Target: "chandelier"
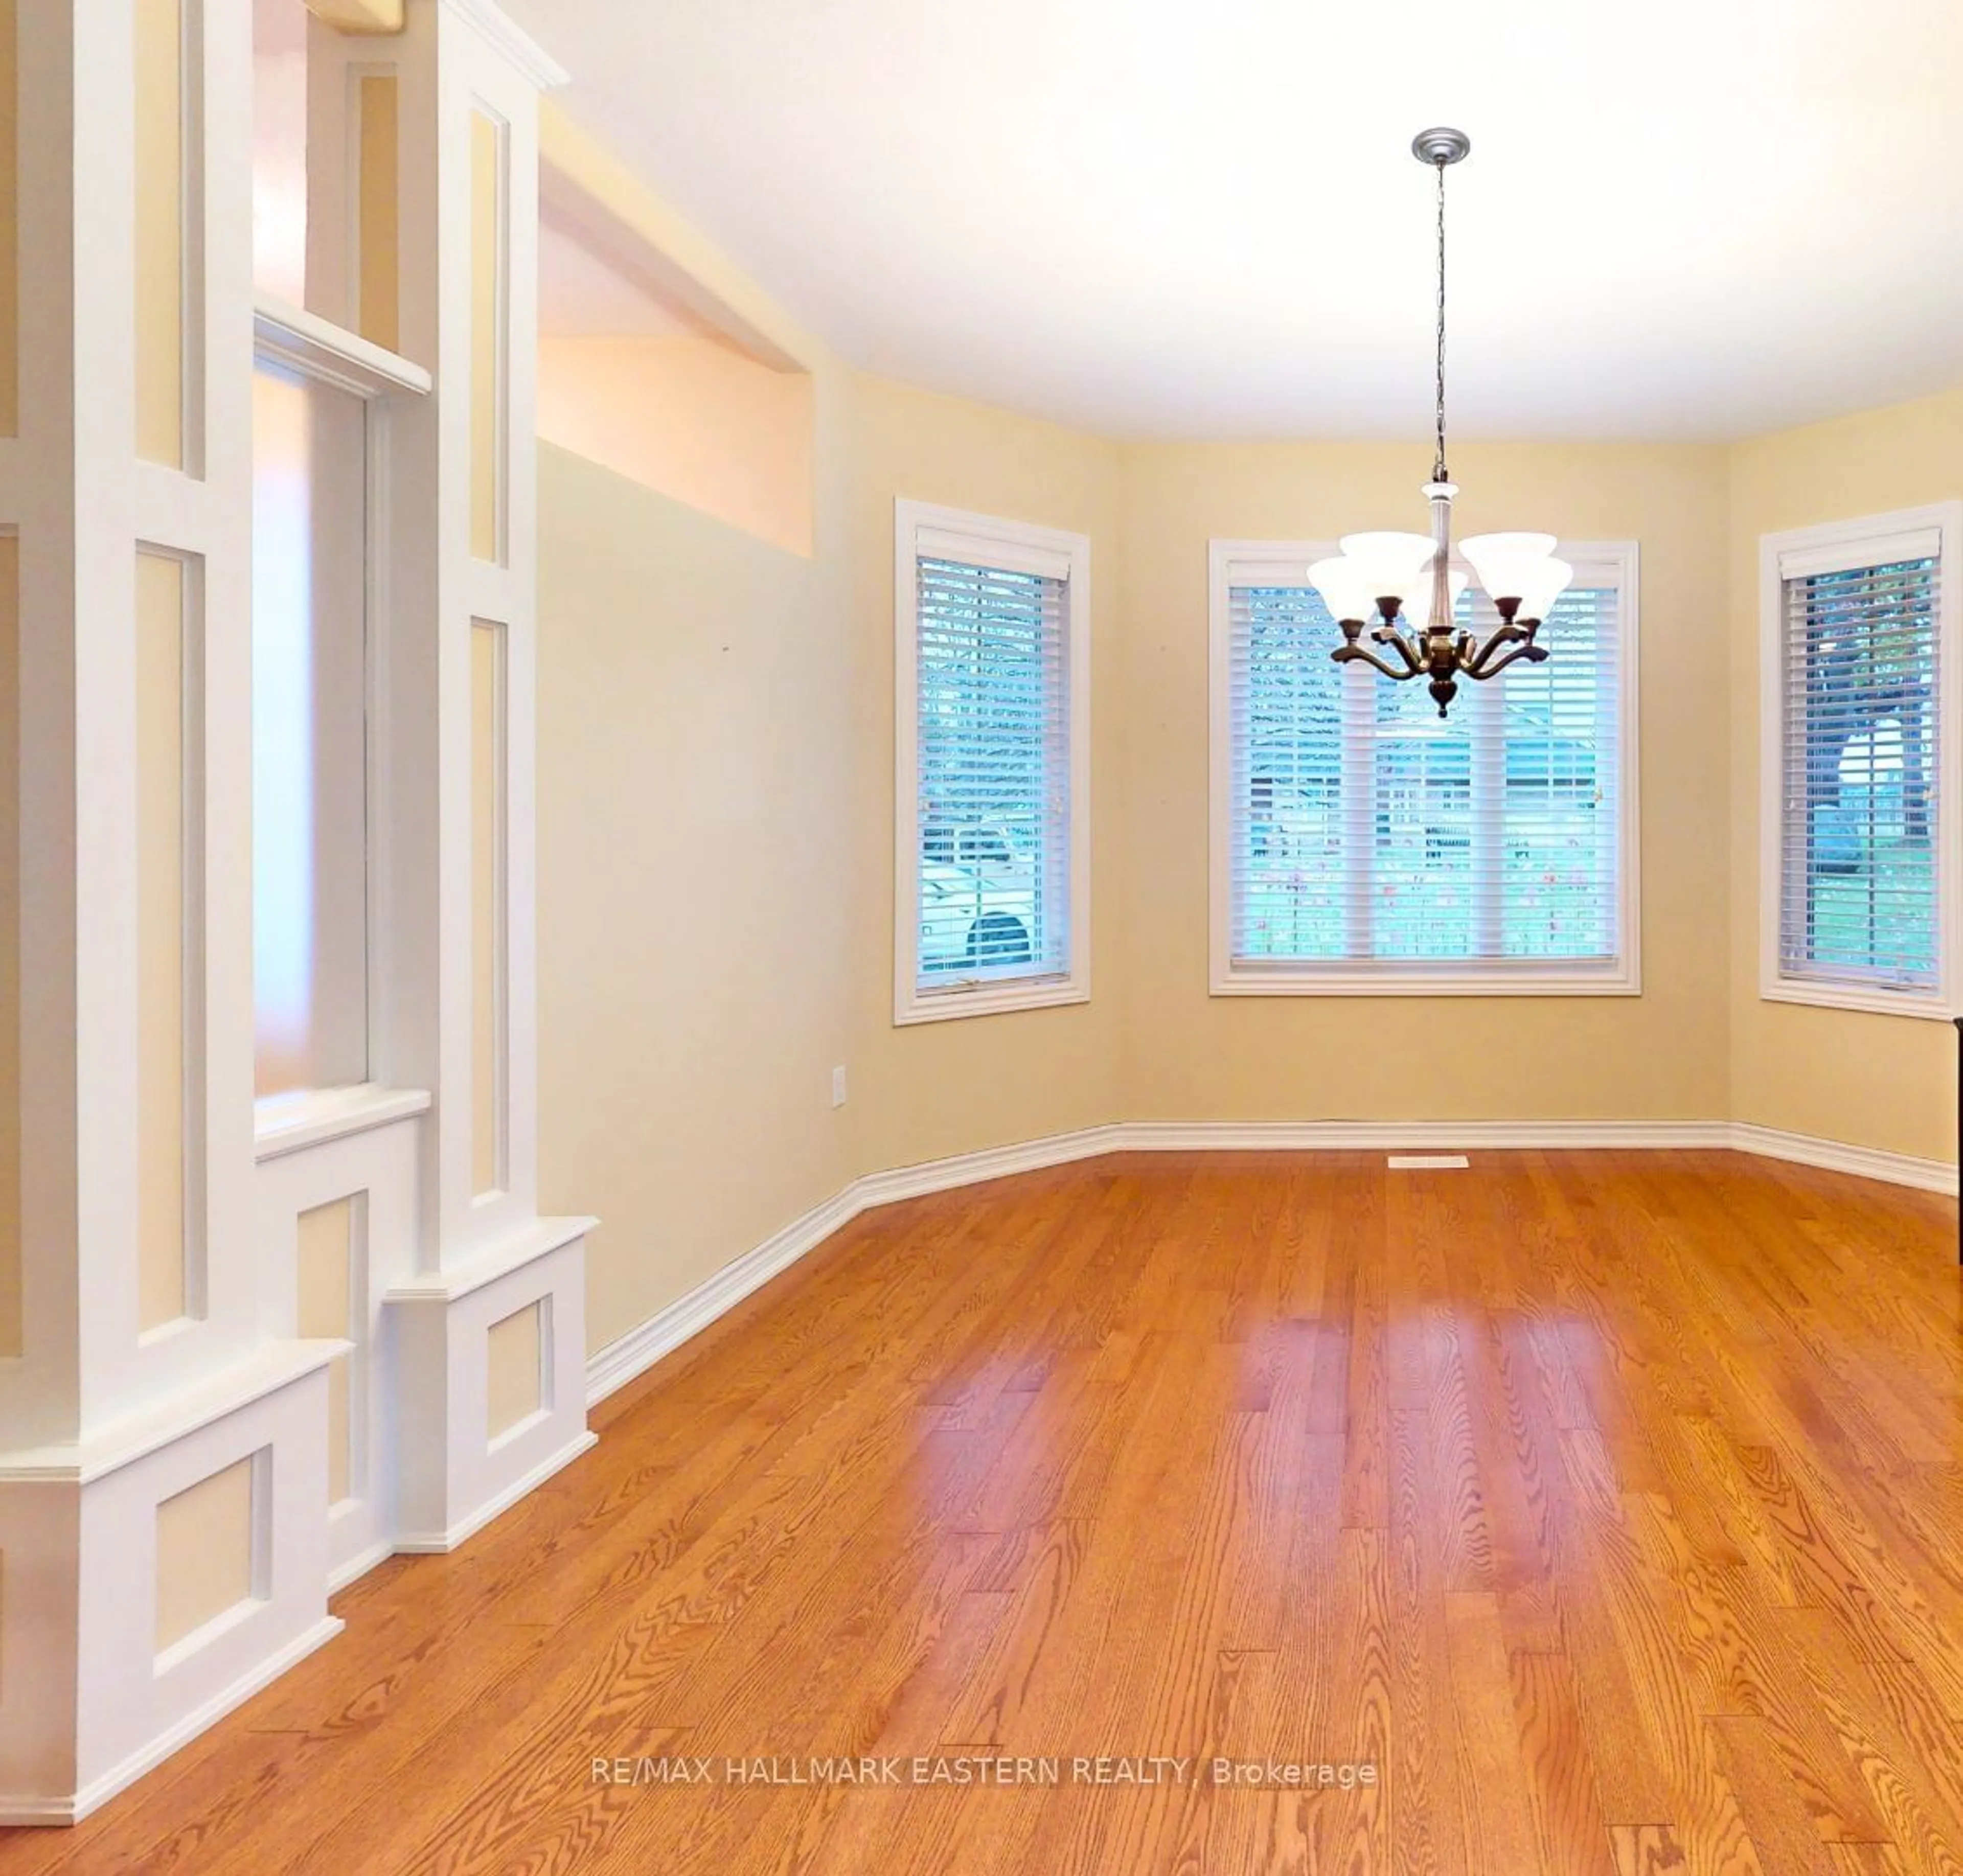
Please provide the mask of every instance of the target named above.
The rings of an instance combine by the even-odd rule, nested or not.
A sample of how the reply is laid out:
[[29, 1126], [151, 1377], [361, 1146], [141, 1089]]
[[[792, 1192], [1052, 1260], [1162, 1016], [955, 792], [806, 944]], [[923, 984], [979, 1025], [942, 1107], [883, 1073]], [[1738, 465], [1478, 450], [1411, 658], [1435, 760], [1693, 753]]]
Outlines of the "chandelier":
[[[1553, 556], [1555, 536], [1536, 533], [1493, 533], [1467, 538], [1461, 548], [1502, 623], [1482, 639], [1455, 626], [1454, 613], [1468, 577], [1451, 565], [1450, 510], [1457, 488], [1449, 479], [1446, 462], [1445, 385], [1446, 313], [1445, 171], [1469, 153], [1470, 139], [1459, 130], [1441, 127], [1423, 130], [1412, 142], [1413, 155], [1436, 168], [1437, 180], [1437, 272], [1436, 377], [1436, 456], [1432, 479], [1423, 491], [1432, 509], [1430, 535], [1387, 530], [1343, 536], [1340, 554], [1311, 565], [1308, 576], [1339, 623], [1345, 641], [1332, 655], [1339, 663], [1361, 660], [1397, 682], [1425, 676], [1442, 719], [1458, 692], [1458, 677], [1487, 680], [1523, 658], [1539, 664], [1550, 655], [1536, 640], [1539, 626], [1573, 575], [1571, 566]], [[1388, 657], [1361, 642], [1365, 629]]]

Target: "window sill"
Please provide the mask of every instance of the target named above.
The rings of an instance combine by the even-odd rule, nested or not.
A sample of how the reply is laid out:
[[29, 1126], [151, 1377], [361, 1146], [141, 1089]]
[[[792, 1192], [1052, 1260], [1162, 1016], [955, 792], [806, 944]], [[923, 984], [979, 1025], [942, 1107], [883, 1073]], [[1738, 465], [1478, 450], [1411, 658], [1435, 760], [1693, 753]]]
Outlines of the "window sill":
[[969, 1017], [1088, 1003], [1090, 996], [1087, 984], [1079, 979], [1073, 978], [986, 984], [963, 989], [901, 996], [896, 1005], [893, 1021], [897, 1027]]
[[1327, 972], [1294, 970], [1285, 967], [1269, 970], [1234, 968], [1214, 977], [1209, 994], [1217, 997], [1327, 996], [1356, 998], [1477, 997], [1636, 997], [1641, 995], [1640, 974], [1632, 968], [1613, 971], [1522, 973], [1455, 972], [1386, 970]]
[[1761, 984], [1761, 1001], [1880, 1015], [1948, 1022], [1955, 1013], [1950, 1002], [1938, 993], [1927, 991], [1891, 992], [1854, 986], [1781, 978]]
[[373, 1083], [331, 1089], [303, 1090], [264, 1098], [255, 1103], [255, 1159], [261, 1162], [420, 1114], [431, 1106], [431, 1096], [425, 1090], [395, 1089]]

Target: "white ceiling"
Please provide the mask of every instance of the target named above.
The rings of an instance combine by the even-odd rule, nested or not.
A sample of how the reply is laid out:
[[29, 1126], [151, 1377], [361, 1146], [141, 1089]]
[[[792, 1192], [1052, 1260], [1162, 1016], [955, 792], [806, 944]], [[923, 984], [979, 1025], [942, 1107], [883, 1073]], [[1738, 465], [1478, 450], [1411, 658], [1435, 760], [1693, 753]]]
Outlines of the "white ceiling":
[[575, 75], [565, 104], [808, 324], [866, 368], [1122, 437], [1399, 436], [1425, 430], [1430, 404], [1432, 176], [1407, 153], [1414, 130], [1443, 120], [1470, 132], [1474, 154], [1451, 174], [1452, 411], [1461, 435], [1727, 438], [1909, 395], [1963, 377], [1963, 4], [1940, 0], [508, 0], [511, 10]]

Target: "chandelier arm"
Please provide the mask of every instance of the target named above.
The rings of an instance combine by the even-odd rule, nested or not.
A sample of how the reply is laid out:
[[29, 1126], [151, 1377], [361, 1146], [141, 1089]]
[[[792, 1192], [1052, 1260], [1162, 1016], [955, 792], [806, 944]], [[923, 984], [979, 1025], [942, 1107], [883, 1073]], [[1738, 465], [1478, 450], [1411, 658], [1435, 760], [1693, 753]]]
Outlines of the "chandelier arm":
[[1390, 623], [1373, 635], [1381, 642], [1395, 649], [1404, 662], [1411, 675], [1417, 675], [1428, 668], [1427, 661], [1411, 639]]
[[[1414, 663], [1408, 669], [1400, 670], [1385, 661], [1367, 648], [1353, 642], [1335, 648], [1331, 655], [1339, 664], [1356, 661], [1365, 661], [1383, 675], [1401, 683], [1420, 674], [1423, 667]], [[1404, 651], [1407, 661], [1411, 655], [1401, 639], [1395, 642]]]
[[1481, 677], [1496, 653], [1508, 645], [1532, 642], [1533, 634], [1525, 628], [1508, 623], [1498, 626], [1483, 642], [1471, 648], [1469, 656], [1462, 661], [1469, 675]]
[[1497, 675], [1513, 664], [1523, 659], [1536, 664], [1547, 661], [1551, 655], [1546, 647], [1529, 642], [1516, 645], [1502, 657], [1481, 668], [1468, 668], [1466, 674], [1476, 680], [1484, 680]]

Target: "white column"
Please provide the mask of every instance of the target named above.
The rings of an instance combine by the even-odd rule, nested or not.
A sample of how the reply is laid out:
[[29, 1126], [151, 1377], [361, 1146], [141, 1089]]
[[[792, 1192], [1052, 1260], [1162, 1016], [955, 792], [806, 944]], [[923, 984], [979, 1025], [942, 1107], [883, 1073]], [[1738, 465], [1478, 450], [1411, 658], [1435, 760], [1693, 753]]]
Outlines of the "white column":
[[18, 531], [21, 555], [24, 1317], [21, 1354], [0, 1369], [0, 1820], [72, 1819], [148, 1768], [194, 1715], [232, 1703], [340, 1626], [326, 1616], [323, 1522], [281, 1512], [322, 1499], [325, 1347], [268, 1337], [253, 1234], [250, 876], [250, 0], [38, 0], [18, 10], [21, 421], [0, 479], [0, 527]]
[[[402, 30], [345, 39], [315, 21], [310, 43], [309, 308], [256, 306], [251, 276], [252, 0], [18, 0], [20, 412], [18, 437], [0, 437], [0, 534], [18, 538], [22, 1148], [21, 1335], [0, 1365], [0, 1823], [73, 1820], [337, 1631], [327, 1589], [395, 1549], [447, 1549], [592, 1442], [584, 1420], [584, 1219], [536, 1216], [533, 829], [536, 97], [554, 69], [485, 0], [410, 0]], [[360, 400], [368, 481], [366, 600], [346, 607], [369, 679], [367, 1083], [255, 1104], [251, 933], [253, 421], [255, 347], [280, 368]], [[393, 348], [362, 336], [357, 83], [390, 75], [397, 130]]]
[[430, 1087], [435, 1097], [424, 1136], [422, 1260], [417, 1276], [389, 1292], [399, 1318], [402, 1548], [444, 1549], [584, 1448], [583, 1237], [592, 1221], [537, 1217], [534, 832], [537, 96], [563, 75], [495, 9], [479, 0], [435, 0], [411, 8], [402, 47], [402, 222], [405, 255], [433, 256], [434, 269], [404, 267], [403, 347], [433, 363], [436, 395], [405, 428], [392, 474], [405, 498], [396, 523], [418, 543], [419, 564], [391, 583], [388, 943], [397, 965], [385, 994], [392, 1078]]

